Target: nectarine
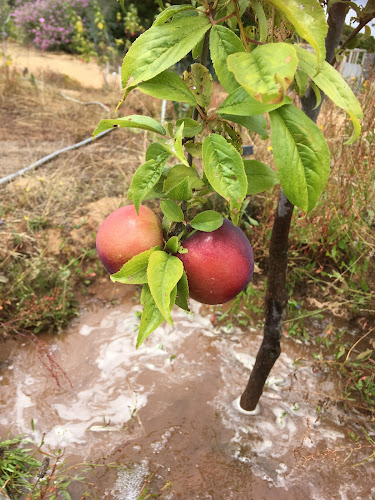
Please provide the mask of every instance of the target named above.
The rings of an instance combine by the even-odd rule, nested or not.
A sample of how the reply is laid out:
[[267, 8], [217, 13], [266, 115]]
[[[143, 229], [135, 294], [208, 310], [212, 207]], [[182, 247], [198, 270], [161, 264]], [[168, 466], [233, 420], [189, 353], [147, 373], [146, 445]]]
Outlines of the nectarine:
[[233, 299], [238, 293], [244, 289], [251, 280], [254, 268], [253, 252], [250, 244], [244, 233], [229, 220], [224, 219], [223, 225], [215, 231], [209, 232], [197, 231], [183, 242], [183, 248], [189, 249], [187, 253], [176, 255], [183, 263], [188, 281], [190, 297], [202, 303], [209, 304], [221, 304]]
[[134, 256], [155, 246], [163, 246], [163, 239], [161, 222], [158, 216], [149, 208], [145, 206], [140, 206], [139, 211], [139, 216], [136, 212], [134, 205], [127, 205], [116, 210], [109, 215], [102, 223], [98, 231], [96, 239], [96, 247], [100, 258], [106, 268], [111, 274], [120, 270], [122, 266]]

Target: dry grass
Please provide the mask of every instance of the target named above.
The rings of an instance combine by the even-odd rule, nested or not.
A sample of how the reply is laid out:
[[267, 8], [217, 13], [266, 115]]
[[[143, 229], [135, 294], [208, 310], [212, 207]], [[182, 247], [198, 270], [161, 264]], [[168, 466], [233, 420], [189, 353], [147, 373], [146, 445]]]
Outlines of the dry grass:
[[[95, 235], [99, 225], [106, 215], [126, 201], [126, 194], [132, 174], [143, 161], [149, 139], [146, 132], [120, 129], [79, 149], [64, 153], [41, 167], [0, 187], [2, 203], [0, 209], [1, 226], [0, 253], [0, 323], [4, 324], [18, 314], [25, 317], [21, 310], [30, 301], [34, 291], [41, 294], [39, 304], [34, 304], [34, 310], [40, 310], [40, 304], [49, 304], [45, 311], [52, 325], [50, 297], [59, 297], [59, 306], [64, 307], [69, 299], [74, 313], [74, 289], [77, 284], [88, 285], [102, 270], [96, 264]], [[33, 80], [21, 78], [16, 72], [7, 70], [0, 73], [0, 106], [2, 115], [7, 117], [0, 126], [1, 149], [0, 172], [1, 177], [29, 165], [47, 154], [90, 137], [101, 118], [109, 117], [104, 109], [96, 105], [85, 106], [66, 100], [61, 94], [61, 89], [52, 84], [58, 79], [52, 73], [50, 82], [37, 83]], [[73, 90], [63, 92], [80, 101], [99, 101], [113, 109], [119, 97], [116, 91]], [[140, 99], [136, 93], [122, 110], [123, 115], [139, 113], [157, 116], [160, 111], [160, 103], [150, 98]], [[44, 267], [55, 271], [56, 279], [47, 285], [52, 289], [48, 292], [45, 276], [40, 287], [35, 281]], [[55, 292], [66, 285], [57, 276], [65, 274], [69, 287], [63, 294]], [[28, 325], [34, 327], [32, 320]]]

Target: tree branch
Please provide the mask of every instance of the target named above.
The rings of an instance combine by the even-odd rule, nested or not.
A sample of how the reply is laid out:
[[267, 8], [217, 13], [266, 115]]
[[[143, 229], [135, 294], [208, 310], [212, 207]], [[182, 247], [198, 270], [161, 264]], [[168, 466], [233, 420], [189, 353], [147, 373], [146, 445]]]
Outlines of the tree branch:
[[343, 43], [341, 47], [344, 48], [361, 30], [364, 27], [375, 18], [375, 14], [374, 13], [370, 13], [361, 20], [359, 24], [353, 31], [346, 39]]
[[[240, 406], [247, 411], [254, 410], [262, 394], [266, 380], [274, 364], [281, 352], [280, 341], [282, 330], [282, 322], [286, 314], [287, 300], [286, 285], [289, 231], [294, 207], [281, 190], [272, 232], [269, 254], [268, 285], [265, 301], [265, 316], [264, 337], [246, 388], [240, 400]], [[326, 40], [327, 57], [331, 57], [339, 42], [344, 23], [346, 6], [340, 3], [335, 3], [330, 10], [328, 20], [329, 27]], [[310, 86], [305, 96], [301, 99], [303, 110], [315, 123], [321, 108], [313, 109], [316, 103], [315, 95]]]
[[264, 337], [256, 358], [256, 361], [246, 388], [240, 400], [241, 407], [248, 411], [255, 409], [263, 390], [267, 378], [281, 351], [280, 346], [280, 341], [282, 330], [282, 322], [285, 316], [287, 303], [286, 282], [286, 276], [288, 253], [288, 237], [294, 205], [286, 197], [281, 190], [272, 232], [269, 254], [269, 267], [267, 291], [265, 301], [265, 316]]

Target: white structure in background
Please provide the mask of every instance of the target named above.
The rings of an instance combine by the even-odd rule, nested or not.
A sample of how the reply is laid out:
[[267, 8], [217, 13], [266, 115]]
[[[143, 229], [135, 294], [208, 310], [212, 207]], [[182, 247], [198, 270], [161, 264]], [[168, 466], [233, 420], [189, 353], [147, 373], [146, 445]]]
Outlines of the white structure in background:
[[368, 79], [371, 68], [374, 64], [375, 60], [375, 54], [369, 53], [365, 50], [356, 48], [351, 50], [346, 50], [343, 59], [339, 64], [337, 69], [342, 75], [345, 80], [347, 80], [355, 93], [359, 92], [363, 82]]
[[345, 51], [344, 59], [340, 63], [338, 69], [339, 71], [345, 79], [356, 78], [361, 78], [363, 74], [364, 70], [364, 64], [366, 57], [367, 50], [355, 48], [355, 49]]

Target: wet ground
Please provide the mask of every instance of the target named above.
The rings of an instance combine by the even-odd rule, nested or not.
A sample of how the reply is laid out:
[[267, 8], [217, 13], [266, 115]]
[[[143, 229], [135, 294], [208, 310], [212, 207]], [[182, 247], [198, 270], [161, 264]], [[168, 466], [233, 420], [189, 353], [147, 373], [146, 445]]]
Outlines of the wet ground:
[[[12, 434], [24, 432], [38, 445], [44, 433], [45, 446], [53, 449], [64, 448], [67, 462], [93, 461], [124, 464], [128, 470], [100, 469], [91, 480], [97, 483], [97, 498], [136, 500], [149, 478], [148, 490], [171, 499], [325, 500], [330, 499], [350, 500], [375, 498], [374, 467], [371, 462], [357, 467], [352, 466], [369, 455], [368, 448], [356, 445], [348, 436], [348, 430], [361, 435], [361, 425], [374, 437], [374, 430], [360, 415], [346, 414], [336, 406], [324, 406], [323, 395], [337, 397], [337, 383], [329, 373], [308, 365], [295, 367], [295, 359], [307, 356], [307, 347], [288, 339], [283, 340], [283, 353], [275, 366], [257, 409], [253, 413], [242, 412], [237, 401], [246, 384], [261, 338], [261, 328], [249, 331], [214, 329], [209, 316], [199, 314], [200, 304], [192, 303], [192, 315], [174, 310], [175, 327], [163, 326], [150, 336], [139, 350], [135, 350], [138, 307], [129, 295], [116, 306], [90, 305], [67, 331], [59, 336], [45, 336], [44, 340], [51, 344], [59, 364], [66, 372], [73, 387], [62, 376], [60, 388], [40, 361], [36, 349], [21, 340], [4, 345], [0, 367], [1, 404], [0, 431], [3, 436], [12, 424]], [[72, 500], [79, 499], [82, 486], [72, 488]], [[325, 408], [318, 414], [318, 406]]]

